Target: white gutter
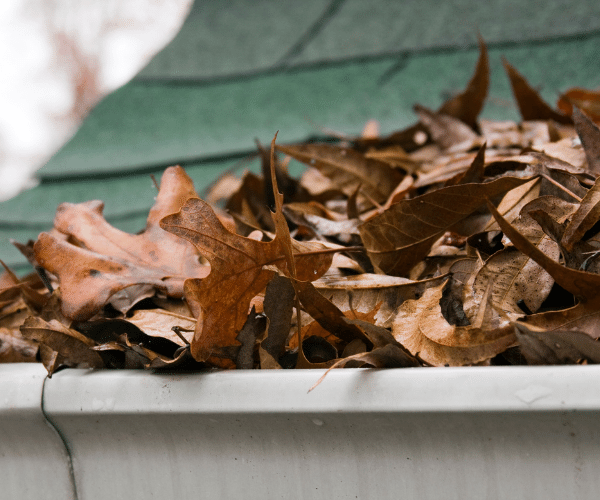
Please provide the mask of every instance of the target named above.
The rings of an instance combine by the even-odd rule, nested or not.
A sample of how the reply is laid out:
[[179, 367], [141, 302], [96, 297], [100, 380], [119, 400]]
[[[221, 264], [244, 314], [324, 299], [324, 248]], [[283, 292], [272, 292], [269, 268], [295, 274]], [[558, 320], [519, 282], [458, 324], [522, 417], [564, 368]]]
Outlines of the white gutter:
[[561, 367], [487, 367], [381, 370], [334, 370], [314, 391], [306, 393], [323, 371], [236, 371], [205, 374], [155, 374], [138, 371], [101, 371], [67, 370], [57, 373], [45, 385], [44, 408], [47, 418], [58, 428], [70, 450], [79, 499], [152, 498], [268, 499], [275, 498], [472, 499], [581, 499], [598, 497], [600, 482], [600, 366], [569, 366]]
[[75, 498], [69, 459], [64, 444], [56, 430], [47, 422], [42, 410], [42, 397], [46, 371], [41, 364], [0, 364], [0, 500], [43, 500], [48, 499], [65, 500]]

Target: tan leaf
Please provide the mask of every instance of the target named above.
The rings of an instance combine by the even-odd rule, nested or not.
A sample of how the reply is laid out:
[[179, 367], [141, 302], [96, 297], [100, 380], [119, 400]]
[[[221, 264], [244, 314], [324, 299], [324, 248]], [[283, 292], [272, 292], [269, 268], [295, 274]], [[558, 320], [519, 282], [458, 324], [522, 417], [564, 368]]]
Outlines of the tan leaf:
[[[408, 300], [401, 305], [394, 320], [392, 331], [394, 338], [414, 355], [435, 366], [457, 366], [480, 363], [504, 351], [513, 343], [515, 338], [510, 324], [504, 324], [493, 329], [488, 327], [470, 326], [461, 327], [450, 325], [443, 317], [440, 306], [440, 301], [445, 283], [437, 287], [426, 290], [422, 297], [417, 300]], [[486, 308], [486, 303], [481, 305]]]
[[600, 285], [600, 275], [568, 268], [560, 264], [545, 254], [516, 229], [505, 219], [498, 213], [493, 205], [488, 202], [488, 208], [498, 223], [502, 231], [519, 250], [534, 260], [548, 272], [556, 282], [566, 290], [579, 297], [585, 300], [590, 300], [597, 296]]
[[69, 238], [65, 240], [50, 233], [41, 233], [34, 247], [35, 256], [40, 266], [57, 276], [62, 293], [63, 313], [71, 319], [86, 320], [101, 310], [115, 294], [120, 307], [126, 308], [157, 289], [172, 297], [183, 297], [183, 281], [189, 277], [202, 277], [208, 275], [208, 267], [199, 263], [199, 255], [192, 245], [166, 232], [159, 227], [159, 219], [177, 210], [187, 198], [197, 198], [191, 180], [180, 167], [171, 167], [165, 171], [156, 203], [149, 212], [146, 229], [137, 236], [125, 233], [109, 225], [102, 216], [103, 203], [96, 201], [78, 204], [63, 203], [59, 206], [55, 219], [55, 227]]
[[325, 276], [313, 282], [314, 287], [326, 298], [331, 301], [334, 305], [350, 317], [354, 317], [354, 313], [369, 313], [377, 308], [377, 312], [372, 321], [375, 325], [387, 328], [391, 326], [397, 309], [403, 301], [420, 297], [426, 289], [438, 285], [447, 278], [443, 276], [425, 280], [415, 281], [405, 278], [373, 274], [361, 274], [347, 277], [329, 277]]
[[494, 197], [505, 193], [529, 180], [512, 177], [503, 177], [490, 182], [479, 184], [465, 184], [447, 187], [407, 200], [402, 200], [380, 215], [359, 226], [359, 230], [365, 247], [374, 265], [386, 274], [397, 275], [404, 275], [428, 254], [431, 247], [438, 238], [468, 217], [485, 203], [486, 197]]
[[[536, 312], [542, 304], [550, 292], [555, 280], [537, 263], [526, 255], [512, 247], [508, 247], [492, 255], [478, 272], [469, 292], [473, 294], [473, 303], [476, 308], [482, 299], [489, 282], [493, 283], [492, 301], [495, 306], [503, 311], [521, 316], [524, 312], [517, 304], [522, 300], [530, 311]], [[536, 199], [525, 206], [522, 211], [522, 216], [513, 222], [513, 226], [517, 229], [533, 244], [553, 260], [558, 262], [560, 255], [558, 246], [527, 213], [531, 211], [541, 210], [560, 222], [564, 221], [576, 210], [577, 206], [553, 197], [542, 197]]]
[[575, 306], [565, 309], [557, 311], [549, 311], [527, 316], [521, 321], [529, 326], [547, 331], [553, 331], [557, 330], [568, 331], [579, 331], [584, 332], [591, 337], [595, 339], [600, 338], [600, 296], [585, 302], [580, 302]]
[[[165, 338], [181, 346], [188, 345], [173, 331], [173, 327], [179, 327], [185, 330], [194, 330], [196, 323], [195, 319], [170, 312], [163, 309], [141, 309], [134, 311], [132, 316], [127, 318], [128, 321], [136, 326], [146, 334], [152, 336]], [[182, 334], [190, 343], [193, 334], [182, 330]]]

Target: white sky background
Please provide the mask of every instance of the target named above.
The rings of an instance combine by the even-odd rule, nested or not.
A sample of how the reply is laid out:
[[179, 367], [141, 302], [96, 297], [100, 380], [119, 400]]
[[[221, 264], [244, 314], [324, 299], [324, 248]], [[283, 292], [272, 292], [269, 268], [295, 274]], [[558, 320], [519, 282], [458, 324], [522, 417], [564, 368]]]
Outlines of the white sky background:
[[54, 152], [69, 139], [90, 109], [102, 97], [128, 81], [161, 49], [176, 35], [194, 0], [0, 0], [0, 155], [0, 200], [12, 197], [24, 188], [33, 185], [32, 174], [47, 161]]

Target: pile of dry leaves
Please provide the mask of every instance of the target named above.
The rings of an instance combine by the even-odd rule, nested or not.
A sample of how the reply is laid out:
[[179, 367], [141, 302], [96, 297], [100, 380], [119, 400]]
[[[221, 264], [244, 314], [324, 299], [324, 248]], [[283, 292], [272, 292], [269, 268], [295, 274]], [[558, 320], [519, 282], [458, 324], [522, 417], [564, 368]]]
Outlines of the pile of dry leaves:
[[[477, 120], [489, 88], [488, 56], [483, 42], [476, 70], [465, 91], [434, 111], [415, 105], [419, 122], [410, 128], [380, 138], [370, 123], [361, 136], [323, 143], [259, 146], [264, 176], [248, 173], [240, 180], [227, 175], [217, 182], [208, 196], [213, 206], [199, 198], [189, 177], [179, 166], [166, 169], [145, 230], [133, 236], [111, 227], [102, 216], [102, 201], [59, 205], [52, 230], [40, 234], [36, 242], [19, 246], [38, 272], [21, 280], [7, 268], [0, 282], [0, 360], [9, 362], [41, 360], [51, 374], [61, 367], [182, 369], [229, 368], [395, 367], [502, 364], [600, 363], [600, 356], [600, 196], [600, 93], [573, 88], [560, 98], [557, 111], [548, 106], [513, 67], [504, 62], [523, 120], [522, 124]], [[300, 181], [285, 173], [290, 156], [309, 166]]]

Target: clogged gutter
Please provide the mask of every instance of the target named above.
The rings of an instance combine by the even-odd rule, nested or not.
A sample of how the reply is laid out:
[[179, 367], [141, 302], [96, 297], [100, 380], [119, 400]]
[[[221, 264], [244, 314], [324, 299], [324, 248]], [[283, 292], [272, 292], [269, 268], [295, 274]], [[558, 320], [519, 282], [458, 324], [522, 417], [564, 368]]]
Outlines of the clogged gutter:
[[[362, 135], [333, 142], [259, 146], [263, 176], [247, 173], [240, 179], [225, 174], [202, 201], [188, 176], [179, 166], [165, 170], [145, 230], [133, 236], [111, 227], [103, 217], [101, 201], [59, 205], [52, 228], [40, 234], [37, 241], [17, 245], [38, 272], [20, 279], [7, 268], [0, 279], [0, 362], [42, 362], [50, 374], [63, 367], [168, 369], [173, 370], [435, 366], [600, 363], [600, 257], [600, 93], [574, 88], [562, 95], [555, 110], [545, 103], [517, 70], [503, 61], [523, 120], [520, 124], [477, 120], [489, 90], [488, 55], [483, 41], [475, 72], [465, 91], [444, 103], [437, 112], [415, 105], [416, 125], [381, 138], [375, 121], [368, 124]], [[300, 180], [288, 176], [286, 167], [291, 158], [308, 165]]]

